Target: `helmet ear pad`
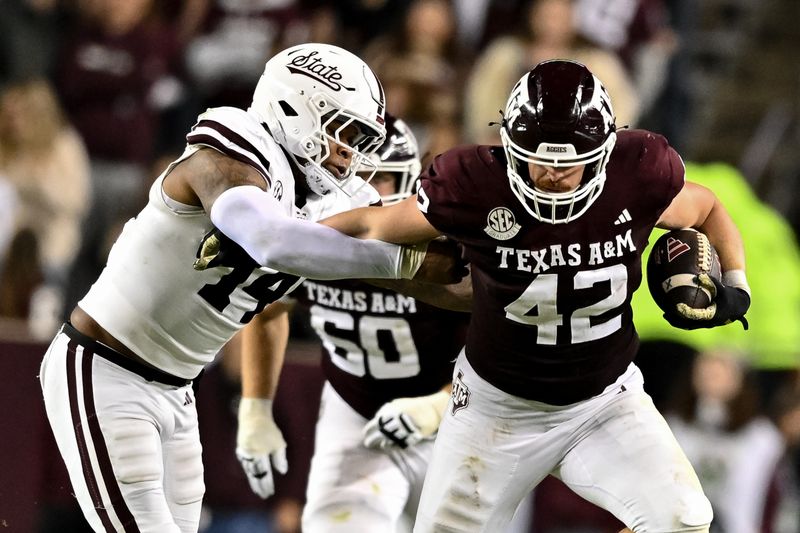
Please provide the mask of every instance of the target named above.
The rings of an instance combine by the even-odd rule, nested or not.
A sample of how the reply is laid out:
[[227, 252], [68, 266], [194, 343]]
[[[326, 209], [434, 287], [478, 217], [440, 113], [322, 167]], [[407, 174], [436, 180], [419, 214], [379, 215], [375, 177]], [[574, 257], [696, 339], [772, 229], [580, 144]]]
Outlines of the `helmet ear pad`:
[[321, 131], [321, 122], [317, 113], [300, 112], [309, 105], [308, 99], [297, 94], [287, 94], [279, 99], [270, 99], [269, 104], [272, 111], [273, 124], [267, 123], [276, 141], [292, 153], [298, 156], [311, 158], [319, 154], [319, 144], [312, 141], [309, 136], [302, 138], [297, 137], [298, 132]]

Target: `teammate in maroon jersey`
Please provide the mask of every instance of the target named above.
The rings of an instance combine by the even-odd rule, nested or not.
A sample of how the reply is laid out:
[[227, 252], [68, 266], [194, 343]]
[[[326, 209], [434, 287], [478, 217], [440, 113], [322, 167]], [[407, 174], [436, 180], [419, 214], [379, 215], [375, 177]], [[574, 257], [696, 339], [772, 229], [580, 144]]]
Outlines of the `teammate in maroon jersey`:
[[[409, 527], [413, 520], [433, 446], [433, 437], [447, 406], [454, 361], [463, 347], [469, 314], [442, 310], [387, 288], [380, 288], [362, 281], [305, 281], [292, 295], [292, 302], [285, 299], [272, 305], [245, 330], [245, 377], [251, 377], [257, 366], [255, 362], [275, 359], [261, 357], [265, 350], [283, 349], [287, 330], [278, 328], [295, 302], [308, 308], [311, 324], [322, 342], [322, 365], [326, 380], [324, 387], [302, 525], [304, 533], [326, 533], [362, 531], [396, 533]], [[421, 169], [416, 139], [404, 122], [386, 115], [386, 140], [371, 157], [378, 171], [370, 183], [377, 189], [385, 206], [409, 197]], [[247, 418], [239, 418], [239, 434], [245, 438], [253, 430]]]
[[616, 131], [611, 103], [600, 81], [578, 62], [545, 61], [523, 76], [512, 90], [500, 127], [503, 147], [475, 146], [456, 148], [438, 156], [422, 176], [418, 196], [383, 209], [359, 209], [328, 218], [328, 224], [348, 234], [397, 242], [445, 235], [461, 243], [470, 262], [474, 296], [466, 346], [456, 363], [451, 402], [439, 431], [416, 519], [415, 531], [503, 531], [523, 497], [548, 474], [556, 476], [582, 497], [608, 510], [634, 531], [708, 531], [713, 512], [692, 468], [642, 386], [641, 373], [633, 363], [638, 344], [629, 300], [641, 281], [641, 253], [654, 226], [666, 228], [694, 227], [706, 233], [719, 253], [724, 272], [722, 282], [702, 279], [716, 291], [715, 303], [707, 309], [668, 313], [667, 319], [679, 327], [714, 327], [743, 316], [749, 305], [742, 243], [737, 229], [711, 190], [684, 181], [683, 161], [662, 136], [646, 131]]

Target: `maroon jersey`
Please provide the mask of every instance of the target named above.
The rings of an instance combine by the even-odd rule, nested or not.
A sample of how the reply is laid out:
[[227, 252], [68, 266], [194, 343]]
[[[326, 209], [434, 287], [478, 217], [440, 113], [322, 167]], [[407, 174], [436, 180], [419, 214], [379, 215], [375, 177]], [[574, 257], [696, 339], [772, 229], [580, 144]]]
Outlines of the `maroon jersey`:
[[324, 282], [307, 280], [291, 295], [309, 308], [312, 326], [322, 341], [323, 369], [326, 378], [341, 397], [362, 416], [370, 419], [383, 404], [396, 398], [428, 395], [441, 389], [452, 377], [453, 363], [464, 344], [469, 314], [441, 310], [390, 290], [378, 288], [362, 282], [347, 280]]
[[507, 393], [555, 405], [565, 405], [597, 395], [623, 372], [635, 356], [639, 342], [632, 322], [631, 296], [641, 282], [641, 255], [657, 219], [684, 185], [684, 168], [680, 157], [661, 136], [641, 130], [621, 131], [609, 162], [604, 190], [585, 214], [566, 224], [539, 223], [528, 213], [510, 189], [503, 152], [500, 147], [474, 146], [456, 148], [437, 157], [422, 177], [418, 202], [428, 221], [442, 233], [463, 244], [472, 269], [473, 310], [466, 343], [466, 356], [478, 374]]

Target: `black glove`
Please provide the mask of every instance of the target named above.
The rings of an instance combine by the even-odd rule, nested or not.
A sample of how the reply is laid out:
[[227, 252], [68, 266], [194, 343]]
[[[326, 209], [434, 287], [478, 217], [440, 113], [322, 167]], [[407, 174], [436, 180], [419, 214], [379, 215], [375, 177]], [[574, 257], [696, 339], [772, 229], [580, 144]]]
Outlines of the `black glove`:
[[220, 266], [235, 268], [240, 267], [256, 268], [260, 265], [246, 253], [247, 252], [236, 243], [227, 237], [216, 228], [212, 228], [204, 237], [196, 253], [196, 260], [194, 263], [194, 270], [204, 270]]
[[664, 318], [674, 327], [687, 330], [703, 328], [711, 328], [727, 324], [739, 320], [746, 331], [749, 326], [744, 315], [750, 307], [750, 295], [741, 288], [725, 286], [718, 280], [713, 278], [707, 274], [700, 274], [696, 281], [714, 295], [711, 305], [705, 308], [693, 308], [683, 303], [677, 304], [675, 311], [671, 313], [665, 313]]

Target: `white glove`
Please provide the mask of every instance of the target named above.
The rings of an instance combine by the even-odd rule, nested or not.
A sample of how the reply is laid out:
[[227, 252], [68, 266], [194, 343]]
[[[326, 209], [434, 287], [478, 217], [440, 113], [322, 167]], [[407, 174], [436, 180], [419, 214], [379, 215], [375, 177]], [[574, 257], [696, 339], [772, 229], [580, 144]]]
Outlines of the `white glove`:
[[362, 431], [364, 446], [372, 448], [385, 449], [396, 446], [404, 449], [432, 436], [438, 429], [451, 395], [443, 390], [427, 396], [396, 399], [383, 405], [365, 426]]
[[259, 496], [265, 499], [274, 493], [274, 482], [272, 467], [282, 474], [288, 472], [288, 464], [286, 456], [286, 443], [280, 430], [275, 423], [272, 414], [272, 400], [256, 398], [241, 398], [239, 406], [236, 456], [240, 462], [247, 476], [251, 489]]

